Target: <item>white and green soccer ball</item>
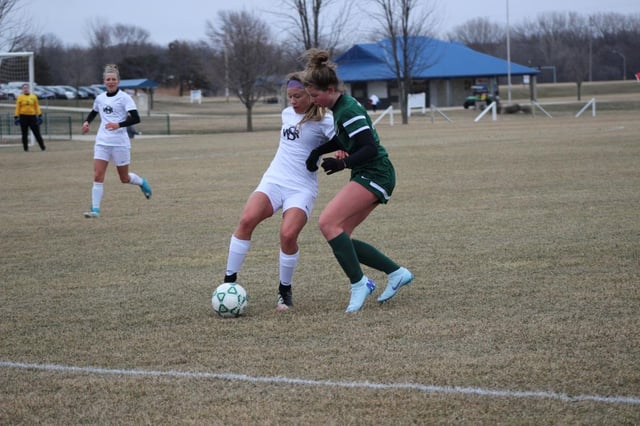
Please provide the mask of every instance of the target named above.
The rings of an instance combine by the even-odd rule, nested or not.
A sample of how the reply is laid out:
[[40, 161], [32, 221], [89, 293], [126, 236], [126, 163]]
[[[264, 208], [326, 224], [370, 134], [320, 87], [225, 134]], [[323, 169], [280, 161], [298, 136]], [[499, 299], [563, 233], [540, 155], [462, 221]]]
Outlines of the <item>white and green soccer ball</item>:
[[223, 317], [238, 317], [244, 313], [248, 305], [247, 292], [239, 283], [223, 283], [214, 290], [211, 301], [214, 312]]

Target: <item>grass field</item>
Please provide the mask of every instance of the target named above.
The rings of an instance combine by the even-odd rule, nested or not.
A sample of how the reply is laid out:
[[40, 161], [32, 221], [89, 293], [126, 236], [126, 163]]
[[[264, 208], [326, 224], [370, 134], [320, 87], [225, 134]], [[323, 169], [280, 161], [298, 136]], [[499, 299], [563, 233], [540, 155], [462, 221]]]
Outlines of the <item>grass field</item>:
[[312, 220], [301, 236], [301, 260], [294, 282], [295, 309], [285, 313], [275, 312], [279, 216], [260, 225], [239, 280], [249, 292], [250, 306], [246, 316], [230, 320], [218, 318], [210, 308], [210, 294], [223, 277], [229, 238], [245, 201], [276, 151], [276, 131], [171, 137], [139, 137], [134, 140], [132, 170], [148, 178], [155, 192], [148, 202], [137, 188], [119, 184], [114, 168], [109, 168], [100, 220], [87, 220], [81, 216], [90, 204], [92, 141], [50, 142], [48, 152], [23, 153], [20, 146], [0, 147], [0, 424], [387, 424], [640, 424], [640, 214], [640, 127], [638, 110], [602, 112], [575, 118], [575, 109], [553, 119], [516, 115], [472, 122], [477, 112], [456, 110], [453, 123], [415, 115], [407, 126], [380, 121], [379, 131], [398, 172], [398, 185], [390, 203], [377, 209], [354, 235], [378, 246], [415, 272], [416, 280], [385, 305], [374, 303], [386, 280], [380, 272], [365, 270], [380, 286], [359, 314], [345, 315], [349, 285], [314, 223], [321, 209], [347, 178], [346, 173], [320, 177], [321, 191]]

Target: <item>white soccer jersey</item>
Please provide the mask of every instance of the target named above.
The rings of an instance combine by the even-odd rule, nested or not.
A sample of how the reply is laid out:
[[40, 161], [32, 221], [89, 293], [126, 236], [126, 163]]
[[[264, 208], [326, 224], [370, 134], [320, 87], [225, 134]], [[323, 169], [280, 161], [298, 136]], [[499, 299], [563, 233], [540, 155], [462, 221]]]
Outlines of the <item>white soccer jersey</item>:
[[287, 107], [282, 112], [282, 124], [279, 147], [270, 165], [263, 176], [262, 181], [279, 185], [292, 189], [308, 191], [316, 198], [318, 191], [317, 172], [309, 172], [306, 167], [306, 161], [311, 151], [332, 138], [335, 133], [333, 119], [330, 113], [326, 114], [322, 121], [307, 121], [300, 125], [303, 115], [296, 113], [292, 107]]
[[100, 145], [130, 147], [130, 139], [127, 133], [127, 129], [124, 127], [114, 130], [109, 130], [104, 127], [109, 122], [114, 122], [119, 123], [127, 119], [128, 111], [136, 110], [137, 108], [131, 96], [119, 89], [115, 95], [108, 97], [106, 91], [96, 96], [93, 106], [93, 110], [99, 113], [101, 121], [96, 137], [96, 144]]

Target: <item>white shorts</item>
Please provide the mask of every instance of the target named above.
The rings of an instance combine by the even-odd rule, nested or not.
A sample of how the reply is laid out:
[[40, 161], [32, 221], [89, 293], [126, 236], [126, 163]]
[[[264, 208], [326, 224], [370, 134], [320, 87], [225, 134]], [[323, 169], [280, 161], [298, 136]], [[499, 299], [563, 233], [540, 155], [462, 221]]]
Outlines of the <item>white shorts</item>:
[[303, 210], [308, 218], [309, 218], [313, 209], [315, 201], [315, 197], [311, 194], [307, 192], [288, 188], [272, 183], [266, 183], [261, 181], [255, 191], [264, 193], [270, 200], [274, 213], [282, 208], [283, 213], [290, 208], [294, 207]]
[[96, 144], [94, 147], [94, 159], [103, 160], [108, 162], [111, 161], [117, 166], [124, 166], [130, 164], [131, 155], [130, 148], [126, 147], [116, 146], [100, 145]]

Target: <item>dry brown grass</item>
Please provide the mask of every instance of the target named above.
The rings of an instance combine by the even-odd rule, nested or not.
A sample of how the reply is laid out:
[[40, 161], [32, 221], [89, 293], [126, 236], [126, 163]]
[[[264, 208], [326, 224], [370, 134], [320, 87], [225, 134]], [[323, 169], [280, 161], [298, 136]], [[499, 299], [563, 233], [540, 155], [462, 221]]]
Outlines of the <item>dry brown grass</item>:
[[[275, 311], [279, 218], [273, 218], [259, 227], [240, 279], [249, 292], [250, 308], [246, 317], [226, 321], [212, 314], [209, 297], [224, 273], [227, 244], [241, 208], [275, 151], [277, 138], [273, 131], [165, 138], [136, 138], [131, 169], [148, 178], [155, 192], [148, 202], [136, 188], [118, 184], [114, 169], [109, 170], [101, 219], [88, 221], [81, 216], [90, 200], [92, 142], [52, 142], [48, 153], [23, 153], [19, 147], [0, 148], [0, 361], [37, 364], [41, 369], [0, 365], [0, 424], [634, 424], [640, 422], [640, 329], [638, 285], [640, 281], [640, 155], [638, 111], [572, 118], [576, 110], [553, 119], [517, 115], [473, 123], [474, 111], [451, 111], [454, 123], [415, 116], [407, 127], [382, 121], [378, 128], [398, 170], [398, 185], [391, 203], [378, 209], [356, 234], [359, 238], [370, 241], [413, 270], [417, 280], [384, 306], [369, 300], [361, 313], [345, 316], [349, 285], [313, 223], [306, 228], [300, 240], [302, 255], [295, 283], [295, 310], [283, 314]], [[313, 219], [346, 178], [345, 173], [321, 178], [321, 192]], [[109, 370], [57, 371], [53, 366], [95, 367]], [[225, 373], [246, 374], [245, 380], [206, 376]], [[191, 376], [153, 375], [152, 371], [197, 373]], [[376, 271], [366, 270], [383, 289], [384, 277]], [[435, 388], [396, 387], [407, 383]], [[519, 392], [545, 392], [539, 398]], [[579, 396], [615, 398], [600, 401]]]

